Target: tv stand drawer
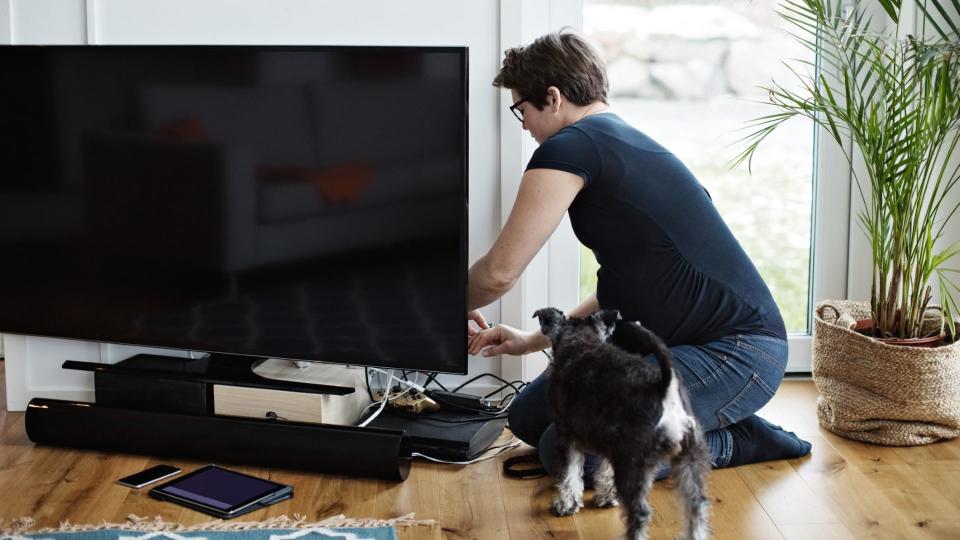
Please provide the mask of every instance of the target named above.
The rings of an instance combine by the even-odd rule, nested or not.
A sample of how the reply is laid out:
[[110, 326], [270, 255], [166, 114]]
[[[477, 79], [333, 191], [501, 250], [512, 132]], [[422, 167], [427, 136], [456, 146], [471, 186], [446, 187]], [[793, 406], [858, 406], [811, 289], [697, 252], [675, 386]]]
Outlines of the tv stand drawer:
[[[361, 415], [370, 403], [367, 393], [363, 391], [356, 391], [344, 394], [319, 393], [240, 386], [225, 384], [213, 384], [213, 414], [220, 416], [231, 416], [262, 419], [271, 418], [289, 421], [354, 426], [359, 420]], [[363, 376], [363, 370], [342, 370], [352, 377]], [[344, 375], [335, 380], [340, 384], [347, 382]]]
[[340, 423], [331, 421], [329, 410], [324, 414], [329, 399], [336, 396], [318, 394], [224, 385], [213, 385], [214, 414], [221, 416], [232, 416], [263, 419], [274, 418], [281, 420], [314, 423]]

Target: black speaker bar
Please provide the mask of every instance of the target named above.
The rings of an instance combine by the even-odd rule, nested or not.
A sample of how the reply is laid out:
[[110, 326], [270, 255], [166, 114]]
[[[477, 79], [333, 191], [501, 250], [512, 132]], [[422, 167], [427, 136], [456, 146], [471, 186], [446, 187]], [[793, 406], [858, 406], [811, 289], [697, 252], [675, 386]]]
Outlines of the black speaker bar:
[[411, 442], [403, 431], [214, 416], [185, 415], [131, 410], [98, 406], [92, 403], [36, 398], [29, 402], [25, 417], [26, 435], [37, 444], [171, 457], [204, 461], [300, 470], [338, 475], [370, 477], [402, 482], [410, 474]]

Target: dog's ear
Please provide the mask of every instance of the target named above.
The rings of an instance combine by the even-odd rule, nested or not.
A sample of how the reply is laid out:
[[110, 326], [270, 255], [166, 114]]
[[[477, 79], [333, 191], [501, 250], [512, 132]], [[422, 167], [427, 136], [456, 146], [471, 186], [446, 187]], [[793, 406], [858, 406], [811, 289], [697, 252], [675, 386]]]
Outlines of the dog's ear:
[[545, 308], [537, 310], [534, 314], [534, 317], [539, 319], [542, 333], [546, 336], [553, 342], [561, 326], [565, 321], [565, 316], [561, 311], [555, 308]]
[[590, 317], [602, 340], [608, 340], [613, 333], [617, 322], [622, 318], [618, 310], [613, 309], [607, 310], [600, 310], [592, 314]]

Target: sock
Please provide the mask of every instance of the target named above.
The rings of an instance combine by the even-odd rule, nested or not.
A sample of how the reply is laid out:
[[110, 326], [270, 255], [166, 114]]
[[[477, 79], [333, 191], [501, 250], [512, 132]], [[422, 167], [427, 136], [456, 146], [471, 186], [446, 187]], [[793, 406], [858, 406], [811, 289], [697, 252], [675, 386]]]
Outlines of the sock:
[[784, 430], [780, 427], [772, 424], [753, 414], [740, 422], [725, 428], [732, 434], [733, 442], [732, 454], [728, 467], [774, 460], [798, 458], [808, 454], [811, 448], [811, 444], [801, 439], [795, 434]]

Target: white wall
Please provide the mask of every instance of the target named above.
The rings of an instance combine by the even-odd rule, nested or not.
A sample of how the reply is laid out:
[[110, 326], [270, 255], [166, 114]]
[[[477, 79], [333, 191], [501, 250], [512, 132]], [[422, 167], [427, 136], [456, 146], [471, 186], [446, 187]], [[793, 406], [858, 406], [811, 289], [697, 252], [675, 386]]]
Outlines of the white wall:
[[[500, 228], [500, 92], [491, 85], [501, 60], [499, 2], [487, 0], [456, 1], [440, 0], [357, 0], [343, 1], [289, 0], [80, 0], [0, 0], [0, 43], [25, 44], [277, 44], [370, 45], [444, 45], [469, 47], [469, 183], [470, 205], [469, 230], [469, 263], [486, 253]], [[70, 372], [59, 368], [65, 359], [113, 363], [145, 349], [78, 341], [5, 335], [8, 410], [22, 410], [31, 397], [40, 396], [67, 399], [92, 399], [92, 376], [85, 372]], [[500, 373], [499, 358], [470, 358], [469, 376], [486, 372]], [[500, 320], [499, 301], [484, 310], [490, 320]], [[463, 378], [445, 376], [444, 381], [455, 383]], [[167, 351], [163, 354], [187, 354], [179, 351]]]
[[[538, 329], [540, 325], [531, 316], [539, 308], [550, 306], [566, 311], [579, 304], [579, 243], [573, 233], [568, 217], [565, 217], [550, 240], [532, 260], [514, 288], [502, 298], [498, 321], [528, 331]], [[582, 30], [583, 0], [500, 0], [500, 44], [502, 50], [528, 43], [548, 32], [568, 26]], [[500, 141], [501, 169], [500, 221], [506, 223], [519, 186], [520, 175], [538, 145], [528, 133], [520, 129], [508, 106], [513, 103], [508, 92], [504, 91], [500, 109], [501, 137]], [[538, 352], [520, 357], [502, 356], [500, 368], [502, 376], [508, 380], [532, 380], [547, 367], [546, 357]]]

